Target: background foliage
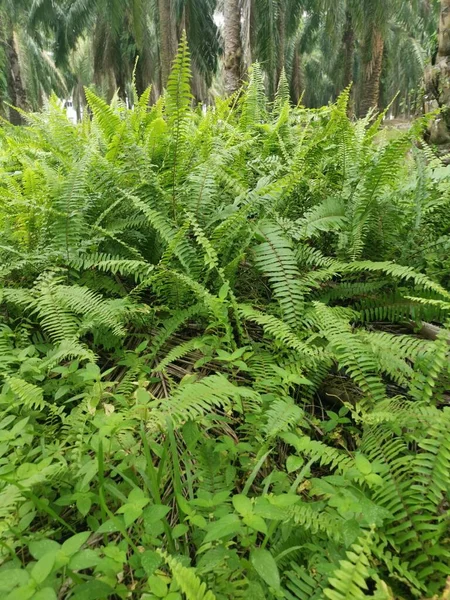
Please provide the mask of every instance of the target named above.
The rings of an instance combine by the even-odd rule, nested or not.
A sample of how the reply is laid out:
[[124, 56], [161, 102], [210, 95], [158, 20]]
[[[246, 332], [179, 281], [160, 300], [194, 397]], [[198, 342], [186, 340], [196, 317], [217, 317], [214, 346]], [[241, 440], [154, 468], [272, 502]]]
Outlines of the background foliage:
[[[117, 89], [121, 98], [132, 104], [132, 80], [135, 72], [135, 84], [140, 94], [151, 84], [154, 102], [167, 86], [167, 75], [183, 30], [186, 31], [192, 55], [192, 92], [196, 101], [209, 103], [214, 94], [224, 90], [224, 73], [229, 69], [237, 69], [237, 81], [245, 76], [248, 67], [257, 60], [261, 65], [269, 98], [273, 99], [283, 68], [288, 80], [292, 102], [301, 100], [307, 107], [318, 107], [335, 100], [350, 83], [354, 82], [350, 108], [363, 117], [368, 107], [384, 109], [395, 98], [391, 113], [408, 117], [422, 112], [424, 99], [423, 76], [425, 68], [435, 62], [440, 0], [163, 0], [5, 0], [0, 8], [0, 101], [9, 102], [23, 109], [36, 109], [43, 106], [52, 91], [64, 98], [72, 98], [79, 118], [86, 103], [83, 86], [89, 86], [109, 102]], [[239, 12], [236, 35], [229, 43], [233, 60], [226, 54], [228, 30], [224, 21], [228, 5]], [[9, 108], [3, 103], [3, 114], [8, 115]]]

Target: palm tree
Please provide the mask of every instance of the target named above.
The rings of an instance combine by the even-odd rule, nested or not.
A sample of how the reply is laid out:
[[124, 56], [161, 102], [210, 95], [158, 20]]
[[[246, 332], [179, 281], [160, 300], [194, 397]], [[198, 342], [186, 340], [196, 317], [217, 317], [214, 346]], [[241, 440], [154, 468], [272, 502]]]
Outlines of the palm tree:
[[241, 4], [240, 0], [225, 0], [224, 5], [224, 47], [225, 53], [224, 57], [225, 77], [225, 89], [227, 94], [232, 94], [240, 88], [242, 77], [242, 71], [243, 55], [241, 33]]
[[177, 36], [177, 21], [174, 0], [158, 0], [158, 13], [160, 37], [161, 83], [163, 89], [166, 86], [170, 72], [173, 60], [176, 54], [178, 41]]
[[363, 118], [371, 110], [375, 110], [379, 107], [380, 88], [386, 37], [391, 12], [398, 0], [349, 0], [349, 5], [360, 42], [360, 63], [361, 75], [359, 83], [359, 98], [358, 115]]
[[[3, 24], [3, 45], [5, 61], [8, 98], [12, 106], [24, 110], [28, 108], [26, 94], [19, 57], [17, 30], [25, 12], [26, 7], [24, 2], [14, 2], [14, 0], [7, 0], [3, 5], [0, 12], [0, 18]], [[21, 114], [13, 108], [9, 109], [9, 121], [15, 125], [21, 125], [23, 120]]]
[[433, 110], [436, 106], [441, 109], [441, 115], [431, 124], [429, 132], [430, 139], [433, 144], [449, 146], [450, 140], [450, 0], [441, 0], [439, 7], [439, 18], [438, 33], [435, 51], [431, 64], [426, 66], [425, 73], [426, 99], [431, 100]]
[[191, 57], [192, 71], [192, 94], [197, 101], [204, 102], [208, 100], [208, 91], [212, 84], [213, 77], [217, 70], [220, 47], [219, 33], [214, 18], [217, 0], [179, 0], [178, 13], [182, 17], [178, 19], [178, 38], [185, 28]]
[[[97, 87], [110, 99], [118, 88], [120, 97], [124, 100], [136, 65], [136, 85], [139, 93], [152, 83], [153, 100], [158, 97], [166, 85], [182, 30], [186, 29], [194, 71], [195, 96], [203, 100], [217, 66], [217, 57], [220, 49], [217, 30], [213, 17], [217, 0], [93, 0], [89, 2], [82, 0], [61, 0], [67, 7], [62, 25], [60, 19], [47, 17], [47, 21], [54, 23], [54, 37], [59, 40], [59, 56], [63, 62], [77, 46], [80, 39], [90, 39], [92, 44], [93, 76]], [[40, 0], [40, 5], [46, 3], [54, 5], [54, 0]], [[63, 27], [64, 35], [59, 31]]]
[[40, 108], [48, 96], [54, 91], [62, 95], [66, 93], [65, 77], [57, 67], [54, 60], [54, 39], [49, 34], [48, 29], [34, 19], [36, 3], [31, 4], [30, 0], [6, 0], [0, 8], [0, 20], [1, 24], [0, 39], [4, 64], [6, 86], [3, 90], [3, 94], [12, 106], [20, 110], [9, 108], [9, 118], [12, 123], [18, 125], [22, 124], [23, 120], [21, 111]]
[[434, 9], [428, 0], [348, 0], [361, 45], [360, 59], [361, 77], [359, 93], [359, 116], [364, 116], [372, 109], [379, 109], [381, 102], [381, 82], [385, 82], [390, 97], [383, 99], [389, 103], [399, 90], [402, 97], [408, 96], [412, 88], [418, 88], [422, 74], [430, 33], [428, 26]]
[[436, 65], [439, 74], [438, 87], [438, 96], [439, 104], [443, 109], [444, 118], [447, 126], [447, 129], [450, 133], [450, 0], [441, 0], [440, 7], [440, 15], [438, 41], [438, 51]]
[[382, 70], [385, 40], [382, 32], [377, 27], [366, 33], [362, 50], [362, 78], [360, 95], [361, 99], [358, 113], [360, 117], [366, 116], [370, 110], [374, 110], [378, 108], [380, 95], [380, 86]]
[[84, 91], [84, 87], [88, 87], [92, 84], [93, 78], [93, 68], [92, 45], [91, 41], [86, 38], [81, 38], [78, 43], [77, 46], [70, 56], [68, 67], [66, 75], [69, 94], [72, 98], [75, 111], [76, 111], [77, 121], [80, 121], [86, 106], [86, 99]]
[[305, 14], [300, 46], [306, 90], [305, 101], [313, 106], [331, 101], [353, 81], [353, 95], [359, 116], [364, 116], [371, 110], [386, 106], [400, 92], [395, 108], [399, 110], [406, 104], [410, 108], [417, 105], [419, 97], [416, 91], [420, 84], [426, 57], [430, 54], [429, 41], [432, 35], [431, 25], [433, 18], [433, 9], [428, 0], [312, 0], [305, 5]]
[[354, 76], [355, 34], [352, 15], [347, 6], [345, 21], [345, 26], [342, 41], [344, 52], [344, 64], [343, 87], [344, 89], [353, 83]]
[[414, 2], [403, 2], [399, 10], [391, 21], [386, 40], [385, 52], [387, 57], [382, 82], [382, 91], [380, 104], [385, 107], [398, 94], [392, 106], [392, 113], [396, 115], [402, 113], [410, 116], [422, 111], [423, 107], [423, 95], [421, 91], [424, 71], [431, 60], [435, 46], [436, 23], [438, 19], [437, 5], [426, 0], [418, 0]]

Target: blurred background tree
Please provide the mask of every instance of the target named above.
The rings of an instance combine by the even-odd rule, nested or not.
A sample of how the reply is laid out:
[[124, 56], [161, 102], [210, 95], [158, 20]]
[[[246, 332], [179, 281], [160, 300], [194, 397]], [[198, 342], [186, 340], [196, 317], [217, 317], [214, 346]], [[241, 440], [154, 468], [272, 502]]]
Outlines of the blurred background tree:
[[[77, 115], [81, 116], [85, 102], [84, 87], [92, 87], [110, 101], [116, 92], [122, 101], [132, 102], [131, 85], [134, 73], [138, 93], [152, 85], [152, 100], [157, 99], [165, 89], [170, 68], [182, 31], [186, 30], [193, 63], [192, 93], [196, 101], [208, 104], [216, 93], [233, 93], [239, 89], [252, 62], [258, 61], [262, 66], [269, 95], [274, 97], [282, 72], [286, 73], [292, 101], [315, 107], [331, 102], [352, 83], [352, 111], [362, 117], [372, 110], [382, 110], [394, 100], [390, 110], [393, 116], [408, 118], [422, 111], [425, 97], [424, 74], [439, 55], [440, 91], [436, 99], [442, 104], [448, 103], [445, 89], [445, 65], [449, 56], [448, 41], [449, 0], [3, 0], [0, 6], [0, 90], [1, 114], [17, 124], [22, 122], [21, 115], [7, 104], [26, 110], [40, 108], [53, 90], [62, 98], [72, 98]], [[436, 68], [432, 79], [436, 84]]]

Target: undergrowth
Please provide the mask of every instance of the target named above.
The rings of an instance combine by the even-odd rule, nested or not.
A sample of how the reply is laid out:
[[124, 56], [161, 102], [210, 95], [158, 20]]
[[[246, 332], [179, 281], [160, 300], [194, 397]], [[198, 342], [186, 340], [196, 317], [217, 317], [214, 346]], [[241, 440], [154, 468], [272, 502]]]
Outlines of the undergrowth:
[[[189, 51], [182, 41], [165, 96], [149, 108], [149, 89], [128, 109], [116, 98], [110, 106], [87, 90], [91, 117], [74, 126], [54, 99], [46, 112], [27, 116], [27, 127], [0, 129], [0, 367], [0, 597], [10, 600], [133, 598], [179, 600], [271, 599], [306, 600], [448, 598], [450, 449], [448, 313], [448, 217], [450, 186], [447, 167], [419, 140], [424, 121], [390, 141], [380, 134], [382, 119], [351, 122], [347, 116], [348, 90], [334, 105], [315, 110], [290, 107], [287, 83], [282, 76], [275, 103], [267, 103], [260, 66], [254, 64], [245, 90], [205, 111], [191, 106]], [[418, 334], [425, 321], [440, 327], [433, 341]]]

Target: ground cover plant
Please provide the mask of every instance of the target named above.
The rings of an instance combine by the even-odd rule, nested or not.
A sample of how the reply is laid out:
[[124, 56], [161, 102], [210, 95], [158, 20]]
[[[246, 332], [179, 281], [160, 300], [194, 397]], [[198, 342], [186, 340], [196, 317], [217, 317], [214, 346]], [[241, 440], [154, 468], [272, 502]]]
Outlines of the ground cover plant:
[[274, 103], [266, 100], [260, 66], [254, 64], [245, 90], [205, 111], [191, 106], [189, 52], [182, 40], [165, 96], [149, 107], [149, 89], [128, 110], [117, 98], [109, 105], [87, 90], [91, 116], [74, 126], [54, 100], [45, 112], [27, 116], [26, 127], [0, 129], [0, 305], [0, 553], [0, 595], [9, 600], [134, 598], [178, 600], [267, 599], [447, 598], [450, 548], [449, 526], [450, 442], [448, 314], [450, 306], [448, 248], [449, 169], [420, 139], [425, 121], [392, 138], [380, 131], [382, 119], [352, 122], [347, 115], [348, 89], [334, 105], [315, 110], [290, 106], [288, 85], [282, 75]]

